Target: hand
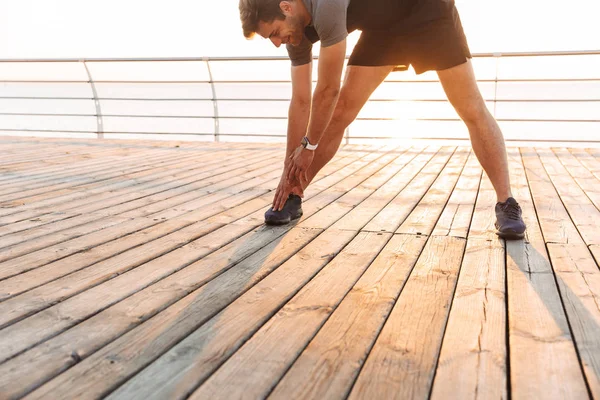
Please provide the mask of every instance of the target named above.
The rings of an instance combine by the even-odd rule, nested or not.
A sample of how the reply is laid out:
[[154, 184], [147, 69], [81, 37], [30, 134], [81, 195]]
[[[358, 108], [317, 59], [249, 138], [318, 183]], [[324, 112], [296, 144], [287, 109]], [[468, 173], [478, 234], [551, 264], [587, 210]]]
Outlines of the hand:
[[274, 197], [272, 205], [272, 209], [275, 211], [281, 210], [284, 206], [290, 194], [293, 192], [303, 197], [303, 189], [299, 181], [295, 180], [291, 182], [288, 182], [287, 177], [291, 163], [287, 161]]
[[307, 171], [312, 162], [314, 158], [314, 151], [304, 149], [301, 145], [291, 154], [290, 159], [291, 161], [288, 172], [287, 177], [288, 182], [298, 181], [302, 187], [306, 187], [308, 183]]

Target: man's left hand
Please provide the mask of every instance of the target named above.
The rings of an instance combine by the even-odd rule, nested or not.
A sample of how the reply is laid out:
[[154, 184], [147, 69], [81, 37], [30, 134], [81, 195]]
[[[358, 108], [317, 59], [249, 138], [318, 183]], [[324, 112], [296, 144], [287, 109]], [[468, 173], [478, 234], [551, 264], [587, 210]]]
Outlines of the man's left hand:
[[296, 179], [300, 181], [301, 185], [305, 188], [308, 182], [307, 173], [308, 169], [312, 162], [314, 158], [314, 151], [304, 149], [304, 146], [300, 146], [290, 155], [291, 163], [287, 178], [289, 183]]

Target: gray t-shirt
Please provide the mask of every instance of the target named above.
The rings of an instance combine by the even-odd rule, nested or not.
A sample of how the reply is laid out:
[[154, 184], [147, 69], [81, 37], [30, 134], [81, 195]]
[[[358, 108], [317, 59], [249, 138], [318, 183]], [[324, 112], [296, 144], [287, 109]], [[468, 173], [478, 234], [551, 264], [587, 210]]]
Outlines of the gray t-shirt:
[[[286, 45], [289, 56], [294, 66], [306, 64], [312, 61], [312, 44], [320, 39], [322, 47], [327, 47], [338, 43], [348, 36], [347, 24], [347, 10], [351, 0], [298, 0], [303, 2], [312, 18], [311, 23], [306, 31], [302, 41], [298, 46]], [[312, 37], [307, 38], [307, 33]], [[308, 32], [312, 31], [312, 35]]]

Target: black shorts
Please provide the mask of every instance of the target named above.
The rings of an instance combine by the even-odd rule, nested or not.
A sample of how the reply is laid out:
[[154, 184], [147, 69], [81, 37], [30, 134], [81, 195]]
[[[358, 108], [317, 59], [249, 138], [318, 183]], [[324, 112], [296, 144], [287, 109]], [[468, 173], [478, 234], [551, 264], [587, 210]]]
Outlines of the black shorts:
[[471, 55], [456, 6], [452, 5], [447, 11], [430, 20], [424, 20], [412, 25], [409, 17], [403, 27], [399, 20], [400, 29], [364, 29], [350, 57], [348, 65], [363, 66], [407, 66], [412, 65], [417, 75], [429, 70], [439, 71], [465, 63]]

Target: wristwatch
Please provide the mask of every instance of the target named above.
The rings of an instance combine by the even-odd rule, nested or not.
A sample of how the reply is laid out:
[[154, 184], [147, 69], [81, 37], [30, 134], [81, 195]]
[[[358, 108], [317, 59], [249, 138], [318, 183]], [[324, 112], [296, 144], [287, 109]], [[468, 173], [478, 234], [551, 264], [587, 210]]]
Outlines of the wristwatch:
[[305, 149], [313, 151], [317, 149], [318, 145], [319, 144], [312, 145], [314, 144], [311, 144], [306, 136], [302, 138], [301, 143], [301, 144]]

